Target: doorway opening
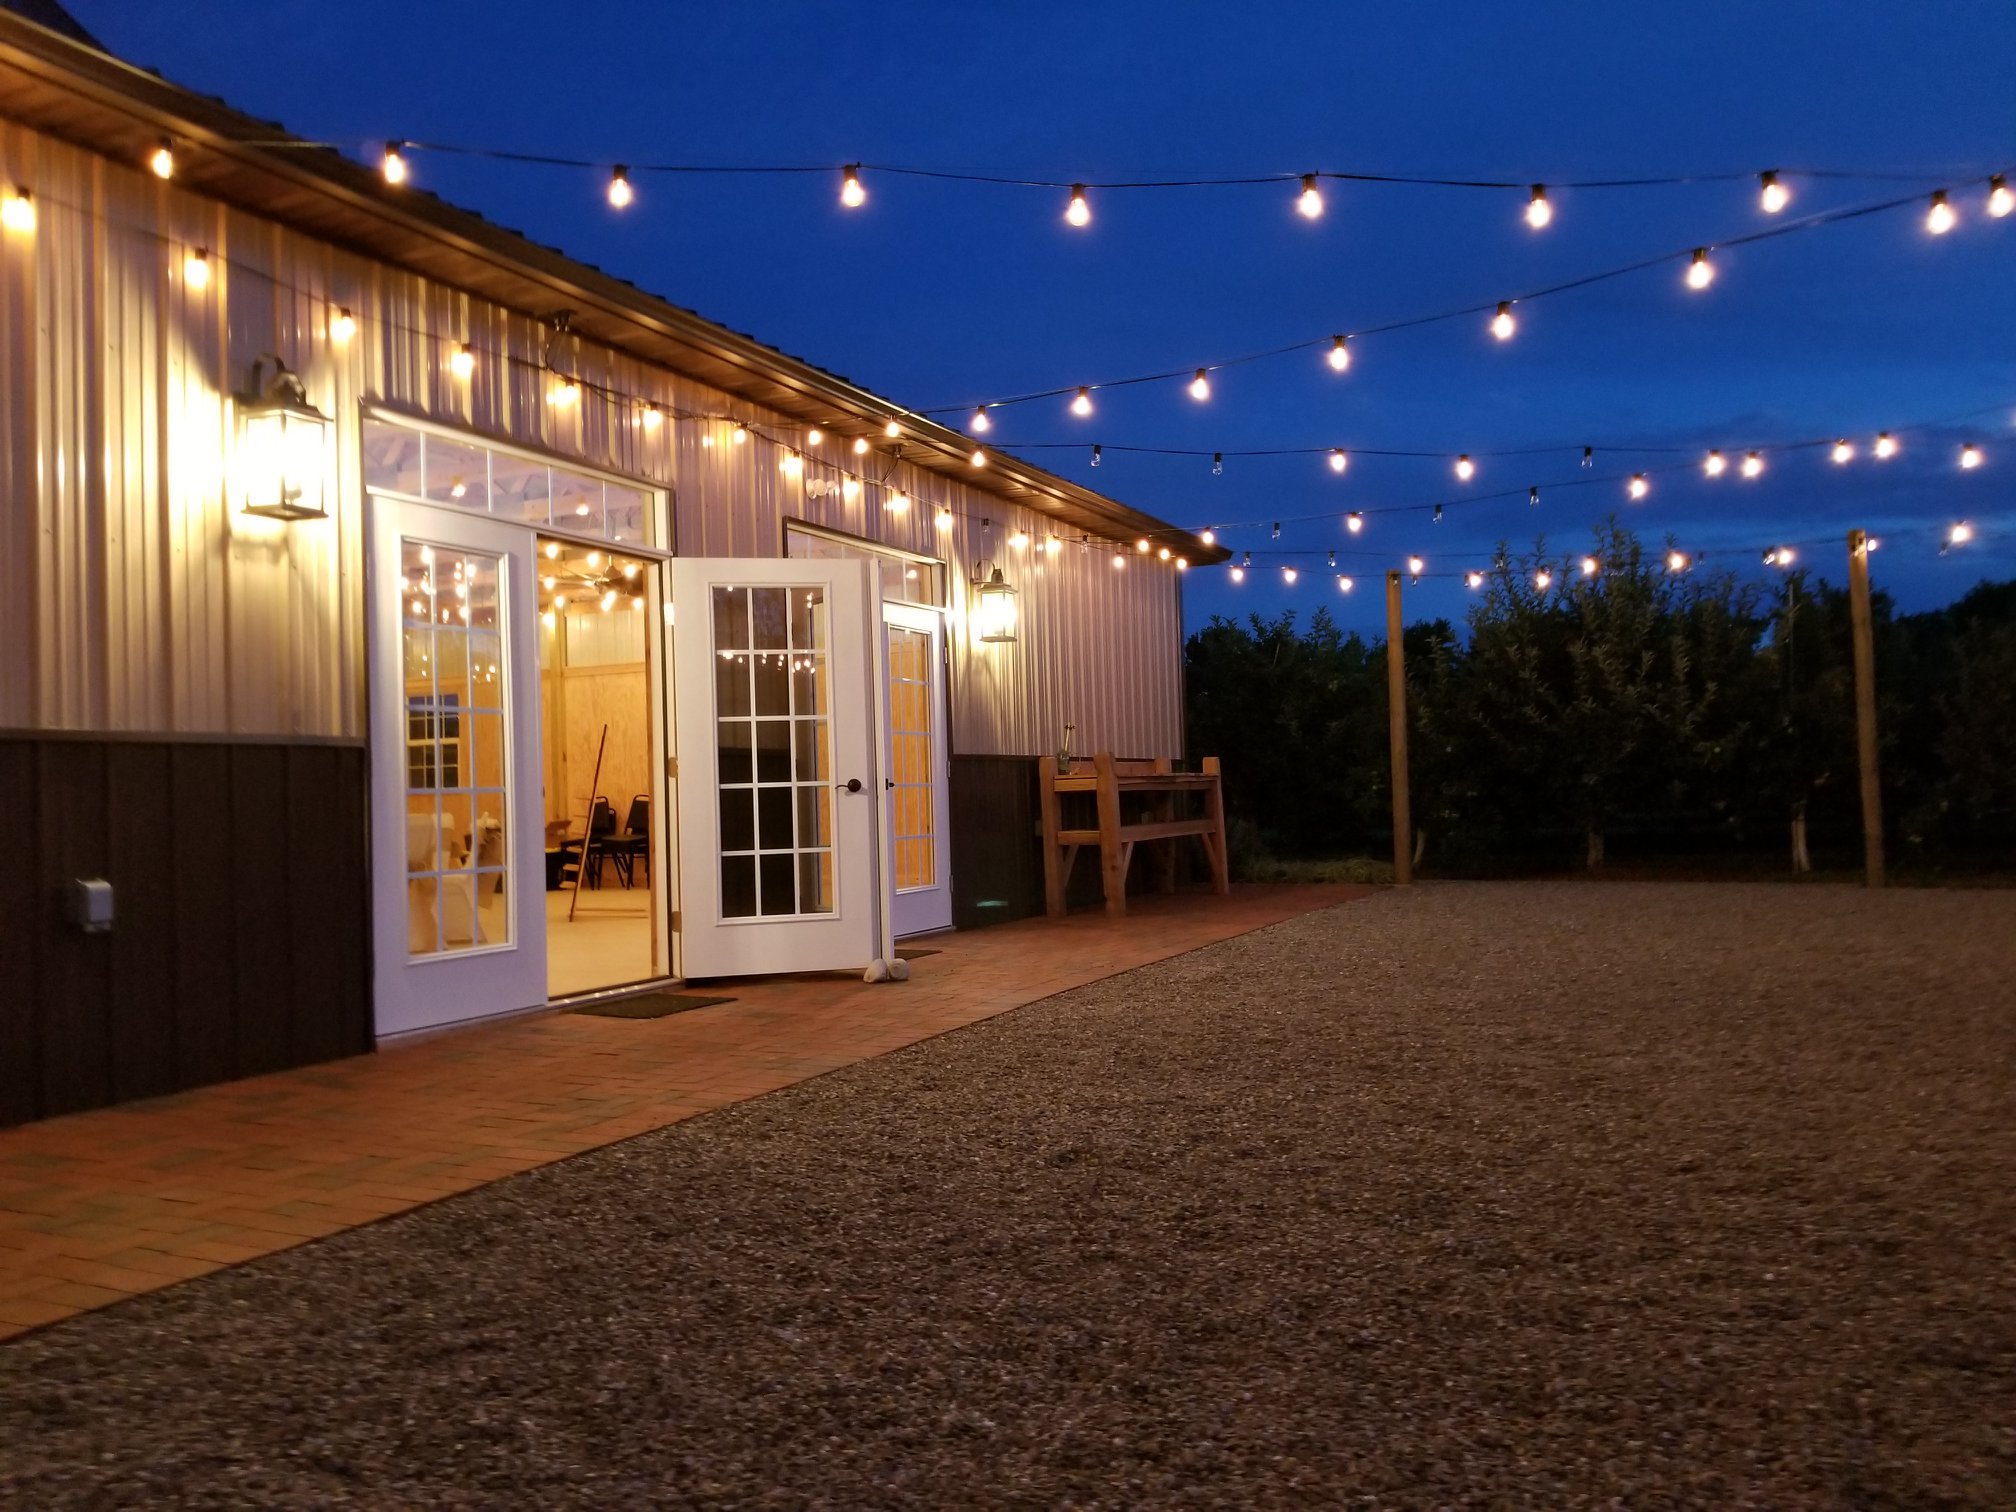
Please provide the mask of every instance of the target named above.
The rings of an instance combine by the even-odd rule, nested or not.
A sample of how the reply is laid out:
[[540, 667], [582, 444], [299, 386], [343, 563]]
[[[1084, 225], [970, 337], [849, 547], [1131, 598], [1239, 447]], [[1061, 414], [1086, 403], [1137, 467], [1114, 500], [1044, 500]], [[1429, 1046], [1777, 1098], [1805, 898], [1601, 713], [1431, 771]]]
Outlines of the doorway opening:
[[617, 551], [541, 534], [537, 542], [540, 741], [544, 818], [546, 956], [549, 999], [649, 981], [660, 975], [659, 907], [665, 862], [655, 824], [656, 637], [651, 634], [652, 562]]

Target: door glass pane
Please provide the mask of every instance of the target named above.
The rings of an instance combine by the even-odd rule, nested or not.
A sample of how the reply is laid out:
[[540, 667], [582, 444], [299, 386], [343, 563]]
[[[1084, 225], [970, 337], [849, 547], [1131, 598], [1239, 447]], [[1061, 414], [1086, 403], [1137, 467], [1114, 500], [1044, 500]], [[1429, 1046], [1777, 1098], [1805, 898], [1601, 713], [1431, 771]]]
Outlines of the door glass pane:
[[935, 807], [934, 726], [932, 715], [934, 686], [930, 654], [932, 637], [928, 632], [892, 625], [887, 628], [891, 766], [890, 806], [897, 890], [936, 886], [936, 847], [933, 841]]
[[508, 896], [510, 861], [506, 817], [509, 811], [511, 718], [505, 647], [497, 631], [502, 573], [499, 557], [407, 539], [401, 542], [409, 951], [418, 956], [511, 943]]
[[826, 711], [825, 590], [763, 586], [715, 586], [710, 595], [716, 741], [722, 918], [749, 918], [833, 912], [829, 718]]

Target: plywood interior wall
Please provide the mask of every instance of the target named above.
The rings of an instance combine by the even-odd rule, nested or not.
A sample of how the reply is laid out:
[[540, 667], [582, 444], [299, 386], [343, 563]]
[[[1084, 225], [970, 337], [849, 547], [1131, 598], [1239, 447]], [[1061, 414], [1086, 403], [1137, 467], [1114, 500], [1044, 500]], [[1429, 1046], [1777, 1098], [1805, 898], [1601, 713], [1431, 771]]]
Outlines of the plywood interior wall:
[[[626, 820], [631, 799], [651, 791], [651, 748], [649, 676], [641, 617], [623, 608], [606, 615], [591, 609], [566, 615], [566, 633], [542, 627], [542, 722], [546, 818], [549, 824], [565, 821], [576, 835], [584, 830], [591, 801], [591, 784], [614, 805], [619, 826]], [[596, 782], [597, 751], [605, 724], [609, 733], [602, 752], [600, 780]]]

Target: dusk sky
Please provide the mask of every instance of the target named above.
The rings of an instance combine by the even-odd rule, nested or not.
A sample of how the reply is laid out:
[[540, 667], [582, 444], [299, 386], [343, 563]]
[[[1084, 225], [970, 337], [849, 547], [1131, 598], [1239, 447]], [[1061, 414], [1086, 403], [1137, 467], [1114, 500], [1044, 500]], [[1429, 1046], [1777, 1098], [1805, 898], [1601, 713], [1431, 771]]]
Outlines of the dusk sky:
[[[1551, 193], [1553, 224], [1529, 230], [1521, 191], [1326, 183], [1320, 220], [1294, 214], [1293, 185], [1104, 192], [1085, 230], [1065, 224], [1063, 192], [867, 174], [868, 205], [843, 211], [835, 174], [641, 176], [629, 211], [608, 208], [597, 172], [417, 155], [417, 184], [919, 409], [1177, 368], [1486, 301], [1836, 208], [1917, 194], [1909, 207], [1717, 254], [1713, 288], [1690, 293], [1677, 263], [1519, 306], [1516, 337], [1496, 342], [1483, 315], [1363, 339], [1340, 377], [1313, 351], [1227, 369], [1200, 405], [1182, 380], [1099, 393], [1089, 420], [1051, 399], [1001, 410], [989, 441], [1027, 456], [1128, 503], [1192, 527], [1446, 501], [1448, 514], [1376, 514], [1354, 539], [1335, 518], [1222, 532], [1266, 567], [1235, 589], [1221, 570], [1189, 575], [1186, 617], [1328, 604], [1347, 627], [1377, 627], [1376, 575], [1418, 550], [1438, 572], [1486, 564], [1498, 539], [1577, 551], [1606, 514], [1695, 550], [1831, 538], [1862, 525], [1884, 538], [1874, 577], [1910, 610], [1945, 602], [1981, 579], [2016, 576], [2016, 223], [1985, 216], [1986, 176], [2016, 166], [2016, 9], [2005, 3], [1581, 5], [575, 5], [216, 0], [174, 7], [74, 0], [70, 9], [116, 53], [307, 136], [350, 146], [390, 136], [631, 163], [761, 164], [888, 163], [1070, 180], [1340, 171], [1538, 181], [1837, 168], [1894, 176], [1860, 181], [1798, 178], [1783, 216], [1762, 214], [1755, 181]], [[1862, 450], [1845, 469], [1820, 450], [1772, 457], [1762, 479], [1702, 478], [1698, 455], [1838, 435]], [[1226, 460], [1133, 456], [1122, 446], [1424, 450], [1433, 458], [1357, 456], [1340, 480], [1315, 456]], [[1409, 591], [1409, 618], [1462, 614], [1463, 584], [1434, 578]], [[1896, 460], [1869, 459], [1874, 434], [1977, 411], [1978, 419], [1905, 435]], [[1950, 235], [1927, 235], [1923, 195], [1946, 185], [1960, 218]], [[1682, 463], [1631, 505], [1621, 483], [1566, 484]], [[1955, 518], [1975, 523], [1977, 542], [1940, 559], [1936, 540]], [[1319, 555], [1334, 547], [1360, 589], [1343, 598]], [[1265, 552], [1311, 552], [1290, 589]], [[1839, 581], [1843, 553], [1831, 545], [1803, 555]], [[1986, 465], [1963, 475], [1955, 460], [1963, 440], [1983, 446]], [[1478, 458], [1471, 484], [1451, 473], [1459, 451]]]

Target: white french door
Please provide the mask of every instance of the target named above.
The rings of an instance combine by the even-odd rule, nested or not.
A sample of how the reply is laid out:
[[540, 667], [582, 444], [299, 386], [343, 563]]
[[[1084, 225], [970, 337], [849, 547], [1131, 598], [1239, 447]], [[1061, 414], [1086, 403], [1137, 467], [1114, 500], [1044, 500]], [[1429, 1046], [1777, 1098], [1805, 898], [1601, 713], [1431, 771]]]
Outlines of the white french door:
[[886, 600], [882, 606], [881, 654], [886, 684], [885, 861], [890, 879], [892, 932], [897, 938], [951, 927], [952, 915], [949, 863], [949, 801], [946, 779], [947, 748], [943, 669], [943, 615], [931, 607]]
[[431, 508], [370, 495], [367, 593], [375, 1025], [380, 1037], [541, 1005], [547, 999], [538, 695], [533, 532], [461, 511]]
[[673, 652], [680, 873], [678, 974], [689, 978], [860, 967], [882, 955], [876, 865], [877, 805], [875, 688], [871, 679], [869, 563], [835, 559], [681, 559], [668, 563], [674, 610]]

